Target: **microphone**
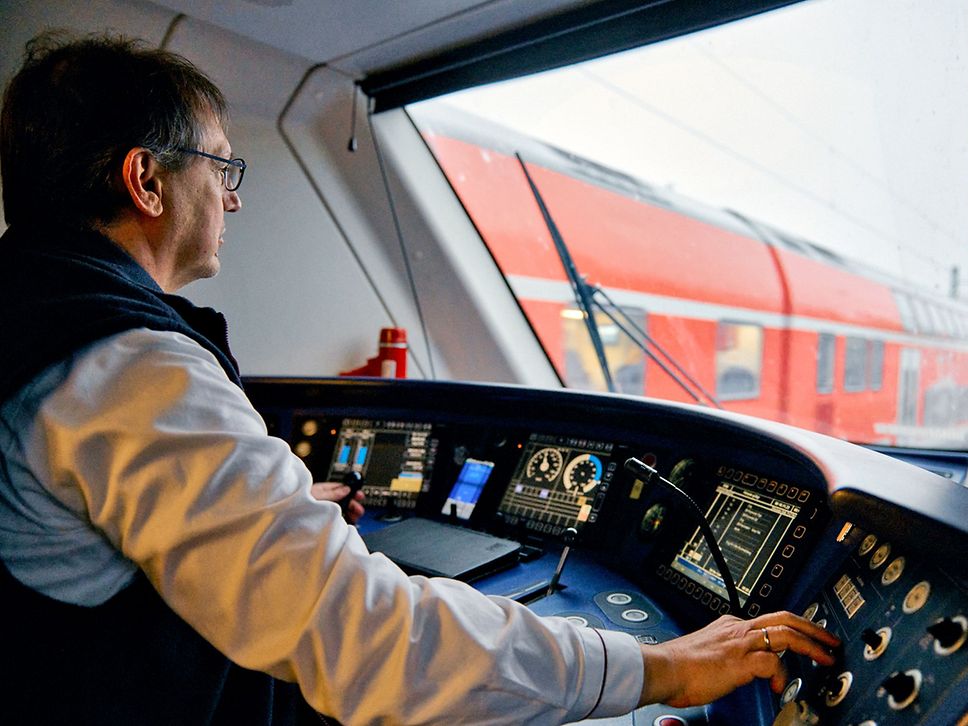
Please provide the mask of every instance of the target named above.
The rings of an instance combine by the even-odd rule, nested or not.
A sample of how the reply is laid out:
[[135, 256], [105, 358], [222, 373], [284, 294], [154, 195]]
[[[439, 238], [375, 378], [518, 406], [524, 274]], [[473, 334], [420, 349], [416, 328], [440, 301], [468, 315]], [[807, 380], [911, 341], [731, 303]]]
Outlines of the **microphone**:
[[720, 571], [730, 603], [731, 612], [742, 618], [741, 607], [737, 590], [724, 556], [702, 511], [688, 494], [672, 482], [658, 474], [657, 470], [634, 457], [630, 457], [625, 463], [625, 468], [649, 484], [656, 481], [669, 491], [673, 492], [682, 500], [686, 502], [688, 507], [695, 517], [700, 530], [713, 557]]

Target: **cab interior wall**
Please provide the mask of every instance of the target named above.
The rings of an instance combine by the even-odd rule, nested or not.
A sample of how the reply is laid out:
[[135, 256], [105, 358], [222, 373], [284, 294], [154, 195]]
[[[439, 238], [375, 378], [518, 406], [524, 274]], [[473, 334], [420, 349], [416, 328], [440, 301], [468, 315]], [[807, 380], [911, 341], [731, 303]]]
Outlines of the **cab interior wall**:
[[[243, 211], [229, 217], [218, 277], [191, 284], [182, 292], [197, 303], [222, 309], [230, 321], [234, 349], [246, 375], [321, 376], [357, 367], [375, 353], [381, 326], [406, 327], [410, 345], [410, 377], [431, 377], [430, 350], [435, 376], [557, 386], [558, 382], [506, 286], [412, 124], [401, 110], [367, 119], [365, 96], [354, 95], [352, 77], [203, 22], [142, 1], [101, 0], [81, 6], [70, 2], [29, 0], [0, 10], [4, 34], [0, 73], [5, 84], [19, 64], [26, 41], [45, 28], [64, 28], [78, 33], [114, 31], [166, 47], [191, 59], [224, 90], [231, 109], [229, 136], [235, 153], [251, 164], [242, 193]], [[426, 344], [370, 130], [377, 129], [394, 203], [431, 344]], [[348, 152], [353, 102], [357, 105], [357, 152]], [[443, 211], [442, 221], [427, 221], [426, 210]], [[400, 164], [411, 167], [401, 176], [396, 170]]]

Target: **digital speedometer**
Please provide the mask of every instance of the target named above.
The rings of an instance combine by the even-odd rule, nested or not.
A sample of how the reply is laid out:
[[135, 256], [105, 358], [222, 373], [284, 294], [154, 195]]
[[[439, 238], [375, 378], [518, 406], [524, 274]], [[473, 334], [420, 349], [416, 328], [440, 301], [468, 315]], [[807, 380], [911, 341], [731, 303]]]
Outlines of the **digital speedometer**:
[[561, 472], [564, 461], [561, 451], [556, 448], [546, 447], [537, 451], [528, 459], [525, 470], [525, 474], [530, 482], [536, 484], [547, 484], [555, 481]]
[[563, 486], [568, 492], [588, 494], [598, 486], [601, 481], [603, 470], [601, 459], [594, 454], [584, 453], [573, 458], [565, 468], [563, 478]]
[[616, 462], [610, 461], [613, 445], [609, 443], [556, 435], [532, 434], [524, 445], [521, 457], [498, 508], [505, 525], [520, 526], [545, 534], [557, 535], [570, 526], [578, 528], [595, 523], [616, 468]]

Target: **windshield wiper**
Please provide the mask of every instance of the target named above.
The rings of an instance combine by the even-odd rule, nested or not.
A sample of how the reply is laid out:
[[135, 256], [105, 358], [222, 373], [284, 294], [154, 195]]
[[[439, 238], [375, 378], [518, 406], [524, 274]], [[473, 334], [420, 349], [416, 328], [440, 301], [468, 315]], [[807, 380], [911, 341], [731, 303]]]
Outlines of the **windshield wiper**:
[[[609, 392], [617, 391], [607, 361], [599, 329], [594, 314], [595, 309], [601, 310], [632, 343], [667, 374], [696, 402], [722, 409], [721, 403], [697, 381], [666, 351], [652, 338], [620, 307], [616, 305], [601, 287], [589, 285], [584, 277], [579, 273], [572, 256], [542, 196], [519, 153], [515, 153], [553, 242], [572, 289], [575, 301], [581, 312]], [[667, 363], [660, 359], [653, 351], [658, 351]], [[621, 315], [625, 323], [618, 319], [613, 311]], [[602, 297], [607, 304], [603, 304], [596, 297]]]
[[605, 353], [597, 323], [593, 311], [594, 302], [591, 288], [578, 272], [573, 259], [540, 193], [519, 153], [514, 153], [521, 167], [541, 212], [546, 226], [551, 236], [567, 277], [571, 286], [575, 300], [581, 312], [606, 383], [608, 391], [615, 392], [616, 390]]

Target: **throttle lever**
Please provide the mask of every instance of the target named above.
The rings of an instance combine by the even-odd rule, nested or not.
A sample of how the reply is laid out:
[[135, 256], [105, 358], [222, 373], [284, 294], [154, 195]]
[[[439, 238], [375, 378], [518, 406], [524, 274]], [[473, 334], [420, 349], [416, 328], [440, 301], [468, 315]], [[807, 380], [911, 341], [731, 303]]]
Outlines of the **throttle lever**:
[[552, 595], [558, 587], [558, 583], [570, 552], [571, 546], [574, 542], [577, 536], [577, 530], [573, 527], [568, 527], [563, 534], [564, 546], [556, 569], [551, 579], [546, 593], [546, 597]]
[[361, 474], [358, 471], [352, 470], [344, 475], [342, 483], [350, 487], [350, 492], [344, 497], [338, 501], [340, 507], [345, 520], [347, 517], [348, 507], [350, 503], [354, 498], [356, 494], [363, 486], [364, 480]]

